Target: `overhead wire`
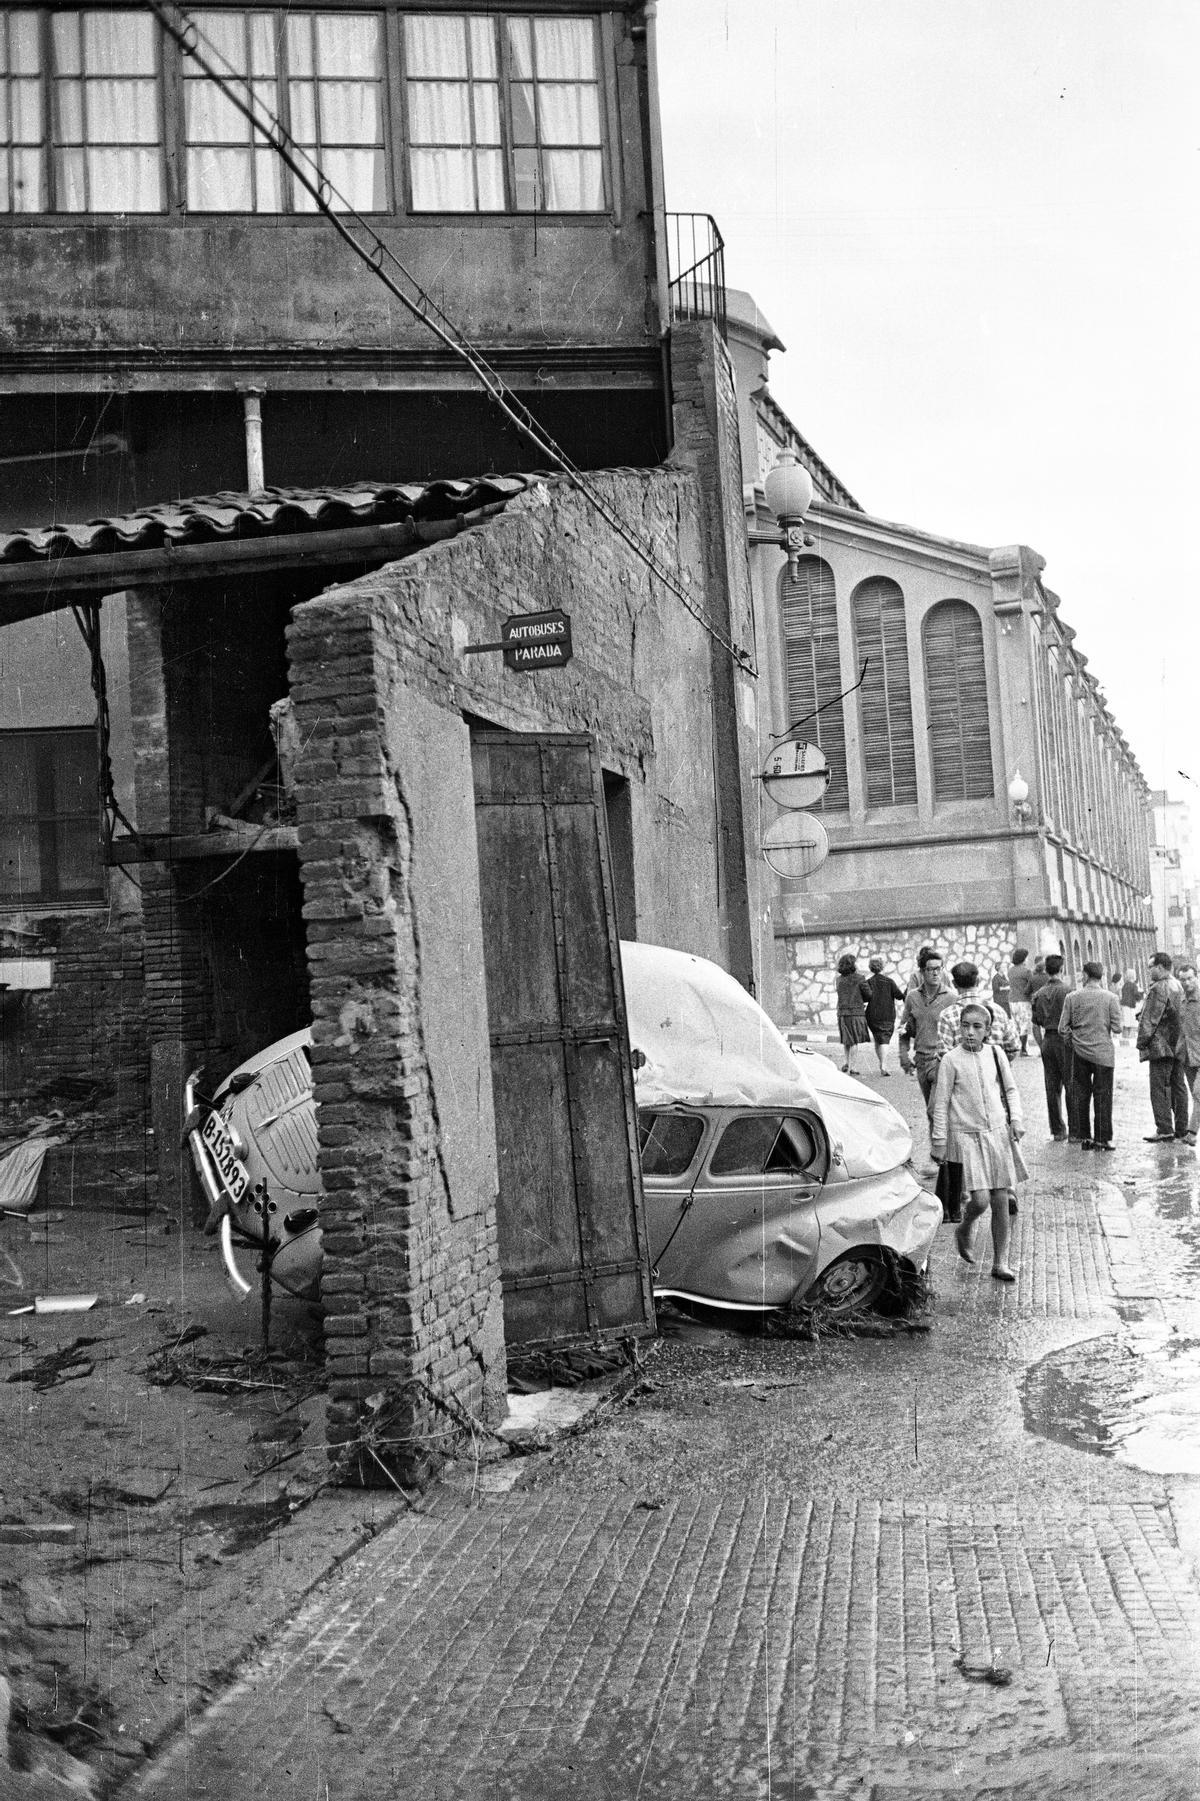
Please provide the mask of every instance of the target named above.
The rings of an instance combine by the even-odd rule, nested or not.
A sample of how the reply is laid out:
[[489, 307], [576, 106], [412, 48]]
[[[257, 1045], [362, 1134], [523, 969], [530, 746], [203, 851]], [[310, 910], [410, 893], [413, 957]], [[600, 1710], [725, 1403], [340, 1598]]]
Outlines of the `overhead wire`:
[[[674, 573], [593, 485], [478, 348], [443, 310], [391, 248], [328, 177], [316, 157], [296, 141], [256, 93], [251, 82], [172, 0], [147, 0], [163, 28], [284, 163], [342, 239], [399, 302], [454, 355], [466, 364], [491, 400], [527, 441], [568, 480], [648, 569], [676, 597], [701, 627], [753, 677], [758, 673], [753, 657], [707, 616]], [[408, 285], [409, 292], [383, 267], [391, 263]], [[223, 64], [228, 76], [214, 65], [213, 58]], [[230, 81], [248, 92], [248, 100]]]

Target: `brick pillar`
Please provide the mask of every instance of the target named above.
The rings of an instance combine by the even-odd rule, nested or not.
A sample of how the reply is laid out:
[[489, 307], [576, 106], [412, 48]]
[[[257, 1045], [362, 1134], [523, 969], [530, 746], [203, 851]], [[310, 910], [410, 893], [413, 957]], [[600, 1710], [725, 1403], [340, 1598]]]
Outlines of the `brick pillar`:
[[[471, 1423], [503, 1413], [504, 1367], [494, 1195], [452, 1193], [454, 1160], [443, 1155], [422, 1014], [421, 959], [430, 947], [418, 941], [412, 863], [425, 807], [389, 745], [388, 722], [406, 714], [403, 625], [381, 597], [353, 588], [329, 593], [298, 608], [289, 631], [291, 691], [303, 751], [297, 769], [297, 806], [312, 1003], [324, 1252], [322, 1284], [329, 1391], [327, 1436], [347, 1476], [371, 1485], [422, 1480]], [[422, 920], [426, 934], [443, 929], [434, 913]], [[431, 707], [435, 719], [461, 718]]]
[[[150, 1118], [153, 1131], [160, 1203], [181, 1223], [189, 1217], [200, 1223], [204, 1210], [191, 1167], [190, 1154], [181, 1142], [183, 1083], [201, 1044], [204, 992], [198, 920], [181, 901], [177, 873], [168, 862], [148, 862], [138, 868], [142, 892], [147, 1043], [150, 1084]], [[171, 801], [171, 745], [168, 689], [162, 639], [162, 596], [154, 589], [130, 591], [125, 599], [129, 653], [129, 698], [134, 754], [134, 791], [136, 824], [141, 833], [163, 835], [186, 828], [186, 823], [174, 819]]]

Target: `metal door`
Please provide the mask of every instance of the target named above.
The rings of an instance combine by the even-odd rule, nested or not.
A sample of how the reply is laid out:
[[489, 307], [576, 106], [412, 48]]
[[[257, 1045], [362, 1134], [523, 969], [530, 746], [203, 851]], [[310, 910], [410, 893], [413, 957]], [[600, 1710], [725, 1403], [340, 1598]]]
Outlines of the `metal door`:
[[654, 1327], [630, 1061], [604, 810], [602, 775], [593, 739], [584, 734], [530, 736], [479, 732], [472, 740], [485, 965], [499, 1166], [499, 1245], [504, 1288], [506, 1339], [512, 1346], [648, 1332]]

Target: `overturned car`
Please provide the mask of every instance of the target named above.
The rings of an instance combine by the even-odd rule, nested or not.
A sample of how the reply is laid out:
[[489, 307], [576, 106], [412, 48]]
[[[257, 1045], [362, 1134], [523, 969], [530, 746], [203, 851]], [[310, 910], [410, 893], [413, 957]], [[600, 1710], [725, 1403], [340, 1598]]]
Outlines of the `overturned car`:
[[[656, 1295], [728, 1309], [761, 1311], [811, 1303], [838, 1314], [866, 1308], [924, 1269], [941, 1215], [940, 1204], [920, 1187], [908, 1162], [912, 1139], [902, 1118], [887, 1102], [816, 1054], [795, 1054], [762, 1009], [733, 978], [705, 959], [659, 947], [626, 942], [621, 947], [653, 1284]], [[195, 1074], [187, 1084], [185, 1129], [232, 1283], [244, 1294], [252, 1287], [238, 1265], [236, 1247], [269, 1247], [270, 1274], [276, 1285], [300, 1297], [316, 1294], [321, 1264], [320, 1187], [307, 1032], [298, 1032], [266, 1048], [228, 1075], [209, 1102], [201, 1100]]]

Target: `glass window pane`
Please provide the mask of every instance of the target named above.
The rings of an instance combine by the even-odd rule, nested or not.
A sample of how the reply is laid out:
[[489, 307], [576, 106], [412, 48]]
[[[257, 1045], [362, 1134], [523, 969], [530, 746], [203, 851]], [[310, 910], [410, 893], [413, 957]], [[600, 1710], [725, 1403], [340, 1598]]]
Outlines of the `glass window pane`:
[[551, 211], [603, 211], [604, 201], [601, 158], [599, 151], [545, 151], [543, 155], [543, 172], [545, 184], [545, 209]]
[[82, 54], [80, 40], [80, 16], [77, 12], [65, 15], [57, 14], [52, 18], [52, 52], [55, 71], [61, 75], [82, 74]]
[[493, 84], [475, 84], [472, 90], [474, 114], [475, 141], [479, 144], [500, 144], [501, 138], [499, 87]]
[[293, 76], [312, 75], [313, 69], [311, 15], [304, 13], [289, 13], [286, 18], [286, 34], [288, 69]]
[[260, 13], [251, 15], [250, 32], [250, 70], [253, 74], [275, 76], [278, 72], [278, 35], [270, 15]]
[[55, 182], [58, 210], [74, 212], [86, 210], [87, 200], [84, 155], [84, 151], [72, 149], [55, 152]]
[[57, 890], [60, 895], [79, 897], [103, 892], [98, 840], [98, 824], [81, 820], [77, 822], [60, 822], [55, 833], [57, 857]]
[[66, 145], [80, 144], [84, 141], [82, 83], [75, 81], [58, 81], [54, 87], [55, 123], [55, 137], [57, 142]]
[[97, 149], [88, 152], [89, 210], [102, 212], [137, 213], [160, 211], [162, 207], [162, 173], [157, 150], [115, 149]]
[[498, 73], [494, 24], [491, 19], [473, 15], [469, 20], [472, 72], [475, 77], [493, 76]]
[[55, 812], [59, 814], [89, 814], [98, 808], [98, 773], [96, 740], [94, 735], [85, 731], [67, 731], [55, 735], [51, 742]]
[[516, 149], [513, 154], [515, 194], [515, 204], [518, 210], [537, 210], [539, 193], [538, 168], [538, 156], [536, 150]]
[[376, 144], [381, 140], [380, 87], [374, 83], [331, 81], [321, 81], [318, 86], [321, 138], [322, 144]]
[[407, 73], [411, 76], [425, 76], [466, 77], [468, 73], [466, 25], [465, 17], [450, 15], [440, 18], [406, 16], [404, 22]]
[[735, 1119], [726, 1126], [709, 1163], [710, 1173], [715, 1176], [757, 1176], [763, 1174], [780, 1133], [783, 1118], [778, 1115], [757, 1115]]
[[638, 1113], [641, 1164], [645, 1176], [669, 1177], [682, 1175], [688, 1170], [703, 1133], [703, 1121], [695, 1115], [677, 1115], [646, 1110]]
[[462, 145], [471, 143], [469, 104], [470, 91], [467, 85], [447, 82], [431, 83], [415, 82], [409, 84], [410, 118], [410, 141], [419, 144], [445, 144]]
[[469, 150], [433, 149], [429, 150], [415, 149], [410, 152], [410, 165], [413, 211], [474, 211], [472, 156]]
[[256, 191], [256, 211], [270, 213], [282, 211], [281, 186], [280, 178], [281, 164], [273, 151], [263, 149], [254, 151]]
[[38, 73], [41, 61], [39, 45], [38, 23], [36, 15], [31, 10], [22, 10], [9, 13], [9, 65], [11, 73], [29, 75]]
[[318, 76], [330, 78], [372, 79], [381, 74], [380, 38], [381, 21], [372, 15], [331, 15], [317, 14], [315, 21]]
[[[201, 35], [217, 54], [217, 66], [226, 74], [223, 63], [228, 63], [237, 73], [246, 73], [245, 48], [245, 15], [240, 13], [226, 13], [203, 10], [193, 12], [189, 15]], [[202, 80], [209, 79], [198, 73], [196, 65], [186, 58], [184, 64], [185, 75]]]
[[41, 891], [40, 835], [36, 823], [5, 819], [0, 815], [0, 892], [11, 897], [27, 898], [37, 896]]
[[535, 98], [535, 91], [532, 84], [512, 84], [511, 95], [513, 141], [515, 145], [532, 145], [537, 143]]
[[507, 21], [510, 55], [514, 71], [519, 77], [531, 78], [533, 74], [533, 52], [530, 20], [526, 18], [512, 18]]
[[11, 207], [14, 212], [37, 212], [43, 210], [46, 202], [45, 187], [45, 163], [42, 151], [37, 150], [14, 151], [12, 158], [12, 184]]
[[311, 83], [292, 83], [288, 85], [291, 113], [291, 135], [300, 143], [311, 146], [317, 142], [315, 89]]
[[539, 19], [533, 21], [537, 61], [537, 75], [540, 80], [586, 80], [595, 78], [594, 32], [590, 20]]
[[[362, 151], [343, 149], [333, 149], [324, 151], [322, 161], [327, 178], [350, 205], [361, 212], [379, 212], [387, 209], [386, 171], [383, 153], [377, 150]], [[331, 204], [338, 210], [338, 200], [334, 197]]]
[[213, 149], [200, 147], [189, 149], [187, 155], [187, 207], [193, 211], [252, 211], [251, 160], [249, 151], [236, 149]]
[[11, 138], [13, 143], [30, 145], [39, 144], [43, 137], [41, 88], [39, 83], [25, 80], [11, 82]]
[[598, 144], [600, 139], [598, 96], [596, 88], [542, 83], [537, 90], [540, 110], [541, 141], [545, 144], [566, 145]]
[[0, 214], [6, 214], [17, 209], [12, 204], [9, 177], [9, 164], [7, 155], [0, 155]]
[[503, 211], [505, 207], [504, 178], [502, 152], [497, 151], [479, 151], [476, 156], [476, 172], [478, 196], [478, 210], [483, 211]]
[[88, 73], [94, 75], [154, 75], [156, 71], [155, 50], [155, 21], [147, 14], [119, 12], [87, 12], [82, 18], [84, 63]]
[[0, 737], [0, 817], [19, 815], [34, 817], [37, 812], [37, 780], [32, 740], [20, 733], [2, 733]]
[[88, 81], [86, 93], [88, 141], [94, 144], [156, 144], [160, 141], [156, 83], [148, 81], [103, 81]]
[[223, 143], [236, 144], [249, 141], [251, 130], [250, 123], [225, 94], [210, 81], [188, 81], [185, 85], [185, 116], [187, 141], [192, 144]]

